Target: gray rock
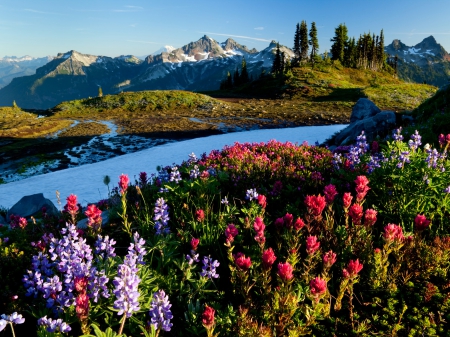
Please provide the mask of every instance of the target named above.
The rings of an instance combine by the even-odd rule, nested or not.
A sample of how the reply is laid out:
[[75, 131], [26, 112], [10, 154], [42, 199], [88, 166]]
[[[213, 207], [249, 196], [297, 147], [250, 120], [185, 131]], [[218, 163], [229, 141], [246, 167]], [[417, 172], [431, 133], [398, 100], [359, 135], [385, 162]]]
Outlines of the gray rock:
[[22, 197], [12, 208], [10, 208], [7, 214], [7, 219], [9, 219], [12, 214], [21, 216], [26, 218], [34, 215], [41, 211], [44, 206], [47, 210], [47, 214], [52, 215], [56, 215], [59, 213], [57, 209], [53, 203], [48, 199], [43, 196], [43, 193], [39, 193], [31, 195]]
[[0, 224], [2, 225], [6, 225], [7, 223], [6, 219], [1, 215], [0, 216]]
[[[102, 220], [102, 228], [107, 222], [108, 224], [109, 218], [109, 212], [110, 211], [106, 210], [101, 213]], [[86, 218], [77, 222], [77, 227], [83, 229], [87, 228], [87, 218]]]
[[352, 109], [352, 113], [350, 119], [350, 123], [351, 123], [371, 117], [375, 116], [377, 114], [381, 111], [373, 102], [366, 98], [360, 98]]
[[367, 141], [370, 142], [375, 139], [377, 135], [382, 135], [396, 126], [396, 117], [394, 112], [390, 111], [382, 111], [377, 114], [371, 117], [351, 123], [348, 127], [341, 131], [335, 138], [335, 145], [342, 145], [353, 144], [362, 131], [364, 131]]

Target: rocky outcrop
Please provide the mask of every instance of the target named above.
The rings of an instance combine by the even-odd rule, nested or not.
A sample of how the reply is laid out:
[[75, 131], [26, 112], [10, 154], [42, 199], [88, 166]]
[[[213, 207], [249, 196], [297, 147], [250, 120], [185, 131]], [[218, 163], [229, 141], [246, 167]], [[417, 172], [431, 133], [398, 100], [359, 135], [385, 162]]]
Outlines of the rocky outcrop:
[[42, 211], [42, 208], [45, 207], [47, 214], [51, 215], [55, 215], [59, 213], [57, 209], [53, 203], [48, 199], [44, 197], [42, 193], [41, 193], [31, 195], [22, 197], [14, 206], [10, 208], [7, 214], [7, 219], [9, 219], [11, 215], [18, 215], [25, 218], [32, 216]]
[[334, 140], [335, 145], [346, 145], [354, 143], [363, 130], [364, 131], [367, 141], [372, 141], [378, 136], [383, 136], [396, 126], [396, 114], [392, 111], [382, 111], [371, 101], [365, 98], [360, 98], [353, 108], [350, 120], [350, 125], [339, 133]]

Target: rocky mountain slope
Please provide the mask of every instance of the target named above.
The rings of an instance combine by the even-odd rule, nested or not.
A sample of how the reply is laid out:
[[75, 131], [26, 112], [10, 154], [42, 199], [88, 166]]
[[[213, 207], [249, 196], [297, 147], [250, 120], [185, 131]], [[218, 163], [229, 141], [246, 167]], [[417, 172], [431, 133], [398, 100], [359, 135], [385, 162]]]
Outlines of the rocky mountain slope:
[[[273, 41], [267, 48], [259, 52], [254, 49], [250, 50], [231, 39], [221, 43], [205, 35], [201, 39], [169, 52], [163, 52], [157, 55], [150, 55], [143, 61], [133, 56], [123, 56], [115, 58], [81, 54], [75, 51], [60, 54], [53, 60], [47, 64], [37, 69], [34, 75], [16, 78], [7, 86], [0, 90], [0, 106], [10, 106], [14, 100], [21, 108], [36, 109], [45, 109], [50, 108], [63, 101], [97, 96], [99, 86], [105, 94], [111, 94], [127, 91], [174, 89], [197, 91], [218, 89], [221, 81], [225, 78], [228, 71], [234, 72], [236, 68], [240, 69], [243, 57], [245, 57], [249, 74], [256, 77], [264, 70], [269, 69], [272, 65], [276, 45]], [[292, 51], [285, 47], [281, 47], [286, 54], [292, 56]]]
[[398, 59], [397, 71], [400, 78], [406, 81], [421, 83], [426, 83], [441, 87], [449, 83], [450, 79], [450, 54], [437, 42], [433, 36], [429, 36], [419, 43], [414, 46], [407, 46], [398, 39], [393, 40], [391, 44], [385, 47], [385, 51], [393, 58], [397, 55]]

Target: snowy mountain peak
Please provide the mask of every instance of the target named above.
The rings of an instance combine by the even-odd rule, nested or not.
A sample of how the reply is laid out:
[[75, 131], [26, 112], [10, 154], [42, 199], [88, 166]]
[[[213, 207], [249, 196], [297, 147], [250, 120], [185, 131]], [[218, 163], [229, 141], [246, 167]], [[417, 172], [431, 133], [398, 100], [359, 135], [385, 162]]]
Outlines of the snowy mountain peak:
[[156, 51], [151, 54], [151, 55], [156, 56], [154, 55], [158, 55], [164, 52], [166, 53], [170, 53], [177, 48], [174, 47], [169, 45], [166, 45], [162, 47]]
[[429, 61], [450, 60], [450, 56], [441, 45], [437, 42], [433, 36], [429, 36], [414, 46], [407, 46], [398, 39], [393, 40], [391, 44], [385, 47], [386, 52], [391, 55], [397, 55], [401, 58], [406, 62], [422, 63], [426, 63]]

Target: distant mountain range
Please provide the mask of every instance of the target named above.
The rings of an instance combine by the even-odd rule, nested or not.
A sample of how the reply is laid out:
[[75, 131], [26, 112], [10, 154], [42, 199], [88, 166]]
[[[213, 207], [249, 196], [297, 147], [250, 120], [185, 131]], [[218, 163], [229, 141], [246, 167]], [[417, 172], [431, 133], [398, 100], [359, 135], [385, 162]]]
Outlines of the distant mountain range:
[[54, 58], [50, 56], [39, 58], [28, 56], [19, 57], [11, 56], [12, 57], [7, 56], [0, 59], [0, 88], [1, 88], [7, 85], [11, 82], [13, 78], [22, 76], [26, 76], [35, 74], [36, 69], [44, 65]]
[[[174, 89], [196, 91], [215, 90], [219, 88], [221, 81], [225, 79], [228, 72], [233, 73], [237, 68], [241, 68], [242, 59], [245, 57], [249, 74], [254, 77], [259, 76], [263, 70], [269, 70], [272, 66], [276, 45], [274, 41], [265, 49], [259, 52], [255, 48], [251, 50], [231, 39], [221, 43], [205, 35], [197, 41], [173, 50], [168, 46], [161, 54], [147, 56], [144, 61], [130, 55], [113, 58], [107, 57], [82, 54], [72, 50], [66, 53], [59, 54], [52, 60], [43, 66], [37, 69], [34, 75], [14, 78], [10, 84], [0, 90], [0, 106], [10, 106], [14, 100], [21, 108], [38, 109], [48, 109], [63, 101], [98, 96], [98, 87], [102, 87], [103, 94], [114, 94], [123, 91], [155, 90]], [[293, 53], [289, 48], [281, 47], [283, 51], [292, 58]]]
[[[14, 100], [21, 108], [36, 109], [46, 109], [51, 108], [63, 101], [97, 96], [99, 86], [105, 94], [114, 94], [123, 91], [156, 90], [174, 89], [196, 91], [217, 90], [229, 71], [232, 75], [235, 70], [241, 68], [242, 59], [245, 57], [249, 74], [254, 77], [258, 77], [262, 71], [270, 71], [274, 57], [276, 44], [273, 40], [269, 46], [261, 51], [249, 49], [230, 38], [221, 43], [205, 35], [197, 41], [176, 49], [170, 46], [165, 46], [143, 60], [132, 55], [122, 56], [115, 58], [82, 54], [74, 50], [51, 57], [38, 59], [26, 56], [22, 58], [8, 57], [0, 59], [0, 84], [5, 83], [0, 90], [0, 106], [10, 106]], [[431, 35], [415, 46], [408, 47], [399, 40], [395, 40], [384, 50], [393, 57], [398, 55], [398, 76], [407, 81], [425, 83], [441, 86], [447, 84], [450, 77], [450, 56], [438, 42]], [[293, 58], [293, 51], [281, 45], [281, 51]]]
[[431, 84], [440, 87], [450, 83], [450, 56], [446, 50], [438, 43], [433, 36], [429, 36], [419, 43], [414, 46], [407, 46], [398, 39], [393, 40], [391, 44], [385, 47], [385, 52], [394, 58], [397, 54], [398, 60], [397, 70], [399, 78], [406, 81]]

